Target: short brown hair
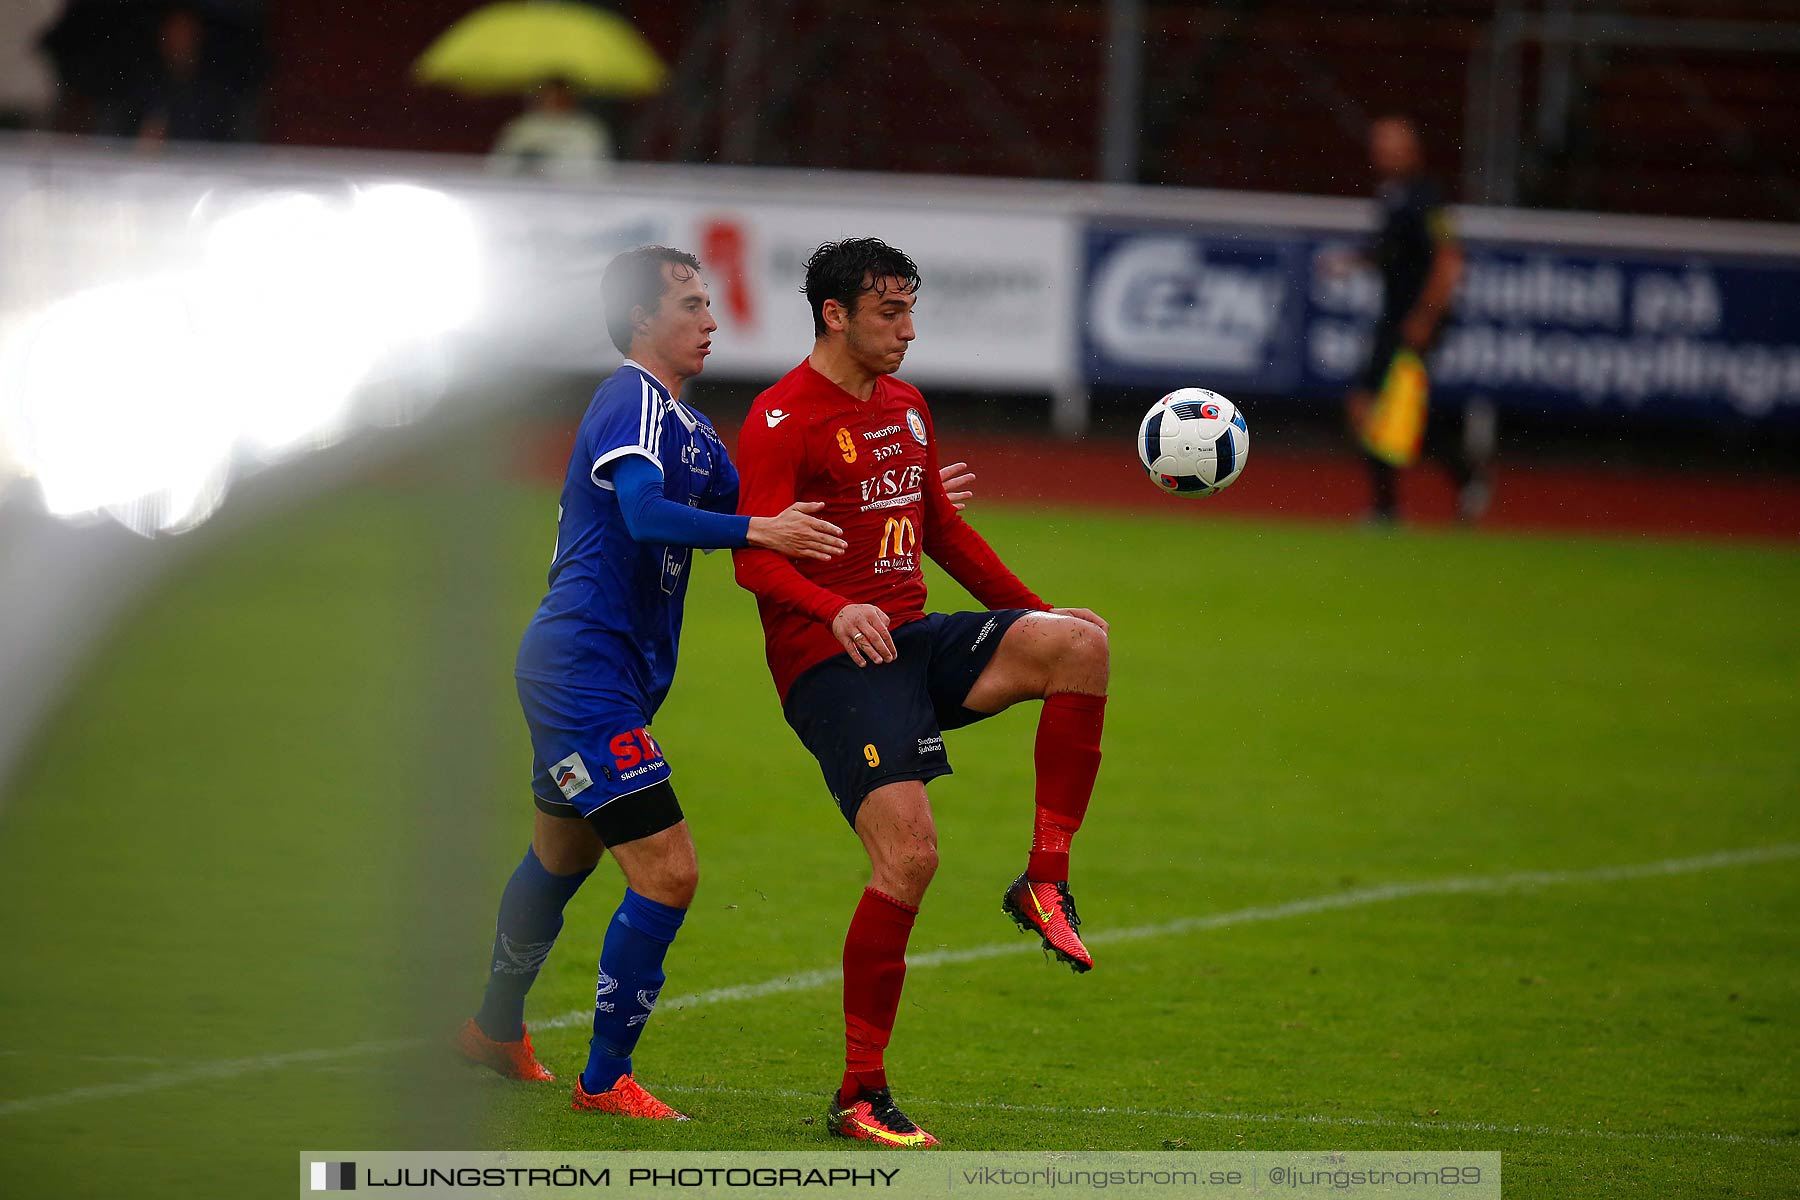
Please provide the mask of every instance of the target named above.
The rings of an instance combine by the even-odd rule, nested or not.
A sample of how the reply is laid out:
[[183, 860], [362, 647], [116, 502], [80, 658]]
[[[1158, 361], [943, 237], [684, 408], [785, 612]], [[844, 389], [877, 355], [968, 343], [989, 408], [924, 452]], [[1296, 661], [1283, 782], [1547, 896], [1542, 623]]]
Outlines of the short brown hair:
[[646, 245], [621, 253], [610, 262], [603, 273], [601, 286], [606, 323], [611, 340], [622, 354], [629, 354], [633, 331], [632, 311], [639, 306], [652, 313], [657, 310], [666, 285], [662, 269], [664, 264], [675, 265], [677, 279], [684, 280], [701, 270], [701, 263], [694, 254], [661, 245]]

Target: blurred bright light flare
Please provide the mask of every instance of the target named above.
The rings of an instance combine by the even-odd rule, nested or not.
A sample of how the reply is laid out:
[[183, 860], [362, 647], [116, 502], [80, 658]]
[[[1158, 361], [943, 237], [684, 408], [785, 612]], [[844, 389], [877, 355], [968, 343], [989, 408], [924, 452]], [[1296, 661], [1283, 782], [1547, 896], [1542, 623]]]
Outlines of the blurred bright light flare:
[[461, 205], [439, 191], [388, 183], [329, 198], [301, 192], [263, 194], [210, 217], [214, 198], [197, 208], [194, 220], [207, 220], [199, 262], [190, 270], [88, 289], [15, 323], [0, 344], [0, 457], [38, 480], [47, 509], [65, 517], [103, 511], [144, 534], [190, 528], [216, 509], [234, 466], [323, 446], [344, 435], [354, 416], [358, 390], [383, 363], [405, 363], [475, 318], [480, 298], [479, 238], [475, 222]]

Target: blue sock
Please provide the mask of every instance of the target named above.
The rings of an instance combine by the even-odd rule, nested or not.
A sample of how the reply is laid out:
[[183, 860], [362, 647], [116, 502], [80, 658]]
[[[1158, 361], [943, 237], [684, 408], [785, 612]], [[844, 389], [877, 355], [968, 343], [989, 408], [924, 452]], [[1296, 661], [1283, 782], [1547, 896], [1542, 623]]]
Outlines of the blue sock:
[[608, 928], [600, 959], [596, 1005], [589, 1059], [582, 1076], [582, 1088], [591, 1095], [605, 1092], [632, 1069], [630, 1057], [664, 983], [663, 959], [685, 916], [685, 909], [668, 906], [642, 896], [628, 889]]
[[503, 890], [491, 959], [491, 972], [480, 1010], [475, 1017], [476, 1024], [486, 1036], [498, 1041], [517, 1041], [523, 1034], [523, 999], [535, 980], [563, 924], [563, 909], [592, 871], [565, 876], [552, 875], [529, 848]]

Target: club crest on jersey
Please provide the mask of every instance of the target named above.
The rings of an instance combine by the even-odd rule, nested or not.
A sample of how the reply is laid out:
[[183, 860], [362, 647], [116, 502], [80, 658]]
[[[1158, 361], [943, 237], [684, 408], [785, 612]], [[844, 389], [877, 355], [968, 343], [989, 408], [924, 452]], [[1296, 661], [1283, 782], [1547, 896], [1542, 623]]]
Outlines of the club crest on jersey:
[[571, 800], [592, 785], [592, 778], [580, 756], [577, 752], [571, 755], [552, 766], [549, 770], [549, 775], [564, 797]]
[[917, 409], [909, 408], [906, 414], [906, 422], [909, 430], [917, 442], [922, 446], [927, 444], [927, 435], [925, 423], [922, 416]]

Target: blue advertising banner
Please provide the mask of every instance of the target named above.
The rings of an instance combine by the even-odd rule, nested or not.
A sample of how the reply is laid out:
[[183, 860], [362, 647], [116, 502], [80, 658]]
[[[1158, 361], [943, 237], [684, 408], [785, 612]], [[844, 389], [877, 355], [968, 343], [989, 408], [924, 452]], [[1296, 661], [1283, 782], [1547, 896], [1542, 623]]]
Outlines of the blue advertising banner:
[[[1750, 260], [1471, 241], [1453, 317], [1429, 362], [1435, 396], [1485, 396], [1506, 407], [1559, 411], [1690, 413], [1754, 419], [1800, 419], [1800, 257]], [[1382, 304], [1379, 279], [1364, 267], [1345, 268], [1346, 254], [1362, 244], [1341, 234], [1103, 225], [1086, 231], [1080, 350], [1090, 383], [1163, 387], [1194, 385], [1261, 393], [1318, 396], [1344, 393], [1365, 362], [1369, 332]]]

